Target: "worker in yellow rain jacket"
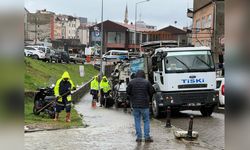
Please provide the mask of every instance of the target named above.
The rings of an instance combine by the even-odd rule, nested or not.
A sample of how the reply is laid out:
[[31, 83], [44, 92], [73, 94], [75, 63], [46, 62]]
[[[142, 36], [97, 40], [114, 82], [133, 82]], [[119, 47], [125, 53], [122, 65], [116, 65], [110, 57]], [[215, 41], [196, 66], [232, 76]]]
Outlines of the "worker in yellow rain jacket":
[[95, 76], [91, 82], [91, 88], [90, 93], [93, 97], [92, 102], [94, 101], [98, 101], [99, 86], [98, 76]]
[[103, 76], [103, 77], [100, 84], [101, 94], [101, 102], [100, 102], [102, 107], [103, 104], [104, 106], [104, 94], [109, 95], [110, 91], [111, 91], [111, 87], [108, 80], [106, 76]]
[[54, 88], [54, 94], [57, 98], [56, 106], [56, 110], [55, 119], [53, 120], [57, 121], [59, 117], [59, 113], [63, 110], [66, 109], [66, 122], [70, 122], [71, 121], [70, 119], [71, 105], [72, 99], [71, 94], [71, 90], [75, 90], [76, 89], [74, 84], [70, 78], [69, 72], [65, 71], [62, 76], [59, 80], [58, 79]]

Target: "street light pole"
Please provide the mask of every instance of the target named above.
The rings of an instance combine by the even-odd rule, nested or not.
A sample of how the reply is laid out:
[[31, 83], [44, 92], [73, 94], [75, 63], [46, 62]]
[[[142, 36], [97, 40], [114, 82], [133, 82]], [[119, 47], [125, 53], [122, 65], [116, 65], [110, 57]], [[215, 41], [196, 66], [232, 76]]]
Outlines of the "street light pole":
[[103, 0], [102, 1], [101, 16], [101, 47], [100, 56], [101, 60], [100, 65], [100, 75], [102, 78], [103, 72], [102, 73], [103, 67], [103, 60], [102, 59], [103, 51], [104, 47], [103, 49], [104, 45], [103, 47], [104, 43], [103, 45], [104, 40], [103, 42], [104, 35], [102, 34], [104, 34], [103, 29]]
[[136, 52], [137, 40], [137, 34], [136, 36], [137, 32], [137, 28], [136, 24], [137, 20], [137, 5], [141, 3], [148, 2], [151, 0], [145, 0], [143, 1], [137, 2], [135, 6], [135, 27], [134, 38], [135, 44], [134, 42], [135, 46], [134, 44], [134, 49]]

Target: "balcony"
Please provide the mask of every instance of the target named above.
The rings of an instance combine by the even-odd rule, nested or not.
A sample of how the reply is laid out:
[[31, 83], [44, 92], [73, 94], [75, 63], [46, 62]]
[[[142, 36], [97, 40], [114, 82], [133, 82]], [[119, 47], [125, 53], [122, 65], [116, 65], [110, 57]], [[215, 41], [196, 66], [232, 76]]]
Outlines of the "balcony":
[[192, 18], [193, 18], [194, 13], [192, 9], [187, 9], [187, 17]]

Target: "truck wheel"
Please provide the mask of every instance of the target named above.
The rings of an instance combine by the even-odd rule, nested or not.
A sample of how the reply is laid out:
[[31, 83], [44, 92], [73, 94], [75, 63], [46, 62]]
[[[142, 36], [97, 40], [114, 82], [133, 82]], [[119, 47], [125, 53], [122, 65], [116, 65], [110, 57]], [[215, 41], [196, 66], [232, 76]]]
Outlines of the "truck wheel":
[[214, 106], [209, 106], [211, 107], [202, 107], [200, 110], [201, 114], [205, 117], [207, 117], [211, 116], [214, 110]]
[[160, 113], [160, 112], [157, 102], [155, 98], [155, 96], [153, 96], [152, 101], [152, 113], [154, 117], [155, 118], [159, 118], [161, 114]]

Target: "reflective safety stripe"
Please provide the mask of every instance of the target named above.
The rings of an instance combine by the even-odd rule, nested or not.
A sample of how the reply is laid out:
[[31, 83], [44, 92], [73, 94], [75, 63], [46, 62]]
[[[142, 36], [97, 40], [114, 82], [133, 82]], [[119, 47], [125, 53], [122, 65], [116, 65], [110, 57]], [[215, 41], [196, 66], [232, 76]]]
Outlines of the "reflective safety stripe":
[[67, 98], [68, 101], [71, 101], [72, 100], [72, 96], [70, 95], [68, 95]]
[[61, 96], [58, 100], [58, 102], [62, 102], [62, 98]]
[[64, 106], [64, 104], [59, 103], [55, 103], [57, 104], [55, 105]]
[[[67, 96], [67, 101], [72, 101], [72, 96], [70, 95]], [[61, 102], [62, 102], [62, 97], [61, 97], [56, 101]]]
[[66, 106], [71, 106], [71, 103], [67, 103], [69, 104], [66, 104]]

